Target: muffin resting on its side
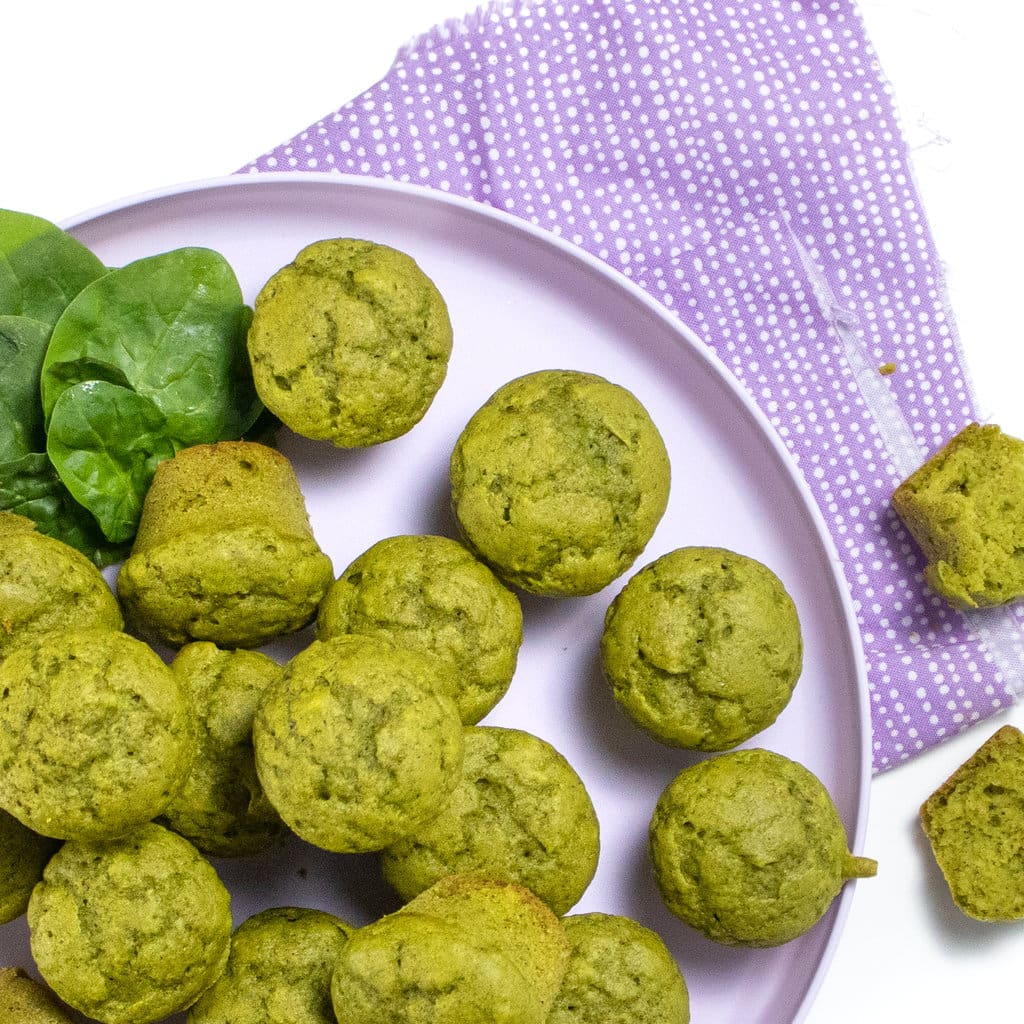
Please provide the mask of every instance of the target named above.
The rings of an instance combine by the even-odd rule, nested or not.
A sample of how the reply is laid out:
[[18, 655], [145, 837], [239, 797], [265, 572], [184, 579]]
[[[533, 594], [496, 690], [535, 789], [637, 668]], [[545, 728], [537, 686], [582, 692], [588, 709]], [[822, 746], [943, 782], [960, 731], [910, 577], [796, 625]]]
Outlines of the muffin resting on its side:
[[173, 830], [185, 836], [203, 852], [213, 856], [239, 856], [253, 854], [267, 848], [288, 830], [266, 797], [257, 777], [252, 741], [252, 726], [258, 704], [267, 688], [281, 675], [282, 667], [260, 651], [222, 650], [208, 642], [194, 642], [181, 648], [171, 665], [189, 704], [195, 735], [195, 747], [191, 770], [182, 787], [165, 810], [162, 818]]
[[968, 916], [984, 921], [1006, 921], [1024, 918], [1024, 733], [1012, 726], [1001, 727], [924, 802], [920, 810], [921, 823], [956, 905]]
[[766, 749], [744, 749], [716, 756], [681, 771], [660, 796], [650, 822], [650, 848], [657, 884], [668, 910], [712, 940], [731, 946], [768, 947], [788, 942], [809, 930], [822, 916], [847, 879], [875, 875], [876, 862], [850, 853], [841, 819], [826, 789], [813, 773], [796, 762]]
[[892, 505], [927, 558], [923, 576], [930, 587], [956, 607], [966, 608], [998, 606], [1024, 596], [1024, 561], [1018, 556], [1024, 545], [1024, 441], [1003, 433], [998, 426], [973, 423], [964, 428], [910, 476], [894, 492]]
[[452, 693], [464, 724], [476, 724], [506, 692], [515, 670], [522, 637], [522, 611], [518, 600], [489, 569], [458, 542], [442, 536], [395, 536], [378, 542], [353, 561], [328, 591], [318, 611], [317, 636], [323, 640], [341, 634], [383, 635], [400, 646], [434, 655], [451, 663]]
[[436, 287], [409, 255], [387, 246], [360, 239], [334, 238], [312, 243], [269, 279], [257, 296], [247, 342], [257, 390], [265, 405], [296, 433], [343, 447], [367, 446], [399, 437], [423, 418], [445, 377], [452, 344], [452, 328], [445, 302]]
[[312, 534], [305, 502], [292, 466], [281, 453], [256, 442], [236, 441], [190, 447], [159, 464], [146, 497], [133, 550], [119, 572], [117, 588], [131, 627], [177, 647], [191, 640], [208, 640], [222, 647], [253, 647], [308, 624], [333, 580], [333, 567]]
[[235, 930], [225, 971], [189, 1012], [188, 1024], [337, 1024], [330, 997], [330, 977], [340, 951], [352, 929], [337, 917], [316, 909], [283, 907], [269, 909], [248, 918]]
[[441, 676], [448, 666], [438, 660], [396, 647], [381, 638], [347, 635], [313, 643], [289, 661], [280, 679], [270, 686], [258, 711], [253, 731], [258, 776], [269, 799], [289, 827], [309, 843], [334, 852], [367, 852], [380, 849], [421, 826], [438, 812], [457, 782], [463, 758], [462, 724]]
[[70, 1018], [66, 1015], [46, 988], [35, 981], [19, 968], [0, 968], [0, 1020], [14, 1024], [71, 1024]]
[[228, 892], [209, 863], [185, 839], [151, 822], [123, 839], [105, 842], [68, 841], [52, 858], [32, 896], [28, 912], [32, 953], [43, 978], [68, 1005], [105, 1024], [149, 1024], [187, 1007], [221, 975], [227, 959], [232, 925]]
[[46, 864], [60, 844], [57, 840], [37, 834], [6, 812], [0, 810], [0, 925], [18, 918], [26, 910], [32, 890], [41, 877]]
[[669, 459], [662, 439], [644, 407], [630, 391], [593, 374], [567, 370], [544, 370], [525, 375], [504, 385], [474, 414], [458, 438], [450, 460], [451, 493], [455, 516], [468, 545], [503, 578], [529, 592], [553, 596], [574, 596], [597, 592], [628, 569], [649, 541], [667, 506], [670, 480]]
[[121, 610], [113, 593], [99, 570], [85, 555], [59, 540], [37, 532], [33, 521], [13, 513], [0, 511], [0, 662], [15, 643], [56, 630], [92, 628], [123, 629]]
[[485, 1020], [490, 1024], [544, 1024], [564, 976], [570, 948], [559, 918], [526, 888], [477, 876], [453, 875], [442, 880], [396, 912], [354, 932], [341, 951], [332, 976], [332, 999], [339, 1019], [349, 1024], [417, 1024], [428, 1019], [433, 1024], [463, 1024]]
[[0, 666], [0, 806], [38, 833], [56, 838], [103, 839], [122, 835], [163, 812], [191, 769], [192, 735], [187, 703], [172, 670], [144, 643], [122, 632], [105, 630], [46, 633], [34, 643], [19, 644]]
[[465, 729], [463, 765], [460, 780], [444, 806], [428, 821], [383, 851], [382, 866], [385, 879], [404, 899], [410, 899], [449, 874], [477, 873], [527, 887], [560, 915], [578, 902], [595, 874], [599, 851], [599, 826], [595, 810], [582, 781], [567, 760], [549, 743], [529, 733], [514, 729], [479, 726]]
[[714, 751], [732, 748], [772, 724], [789, 701], [802, 667], [802, 635], [795, 605], [778, 577], [759, 561], [721, 548], [685, 547], [662, 556], [634, 575], [608, 608], [601, 643], [602, 666], [616, 700], [633, 721], [660, 742], [682, 748]]
[[562, 918], [571, 949], [569, 967], [546, 1024], [686, 1024], [689, 1020], [689, 999], [687, 987], [675, 961], [662, 940], [655, 932], [626, 917], [597, 913], [588, 913]]

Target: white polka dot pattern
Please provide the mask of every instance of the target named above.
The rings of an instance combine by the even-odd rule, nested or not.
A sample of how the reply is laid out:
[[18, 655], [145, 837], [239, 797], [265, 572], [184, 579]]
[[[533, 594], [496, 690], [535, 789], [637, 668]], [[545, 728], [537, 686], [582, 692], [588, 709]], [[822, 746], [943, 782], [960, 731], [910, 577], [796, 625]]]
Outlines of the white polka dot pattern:
[[242, 170], [332, 170], [417, 182], [494, 205], [570, 239], [638, 283], [702, 336], [761, 406], [795, 458], [824, 514], [847, 575], [864, 641], [871, 701], [875, 769], [882, 771], [1009, 704], [1022, 661], [1016, 612], [964, 617], [928, 592], [921, 581], [921, 556], [889, 508], [893, 489], [927, 454], [976, 416], [943, 281], [887, 86], [851, 0], [581, 0], [576, 2], [498, 3], [412, 42], [380, 84]]

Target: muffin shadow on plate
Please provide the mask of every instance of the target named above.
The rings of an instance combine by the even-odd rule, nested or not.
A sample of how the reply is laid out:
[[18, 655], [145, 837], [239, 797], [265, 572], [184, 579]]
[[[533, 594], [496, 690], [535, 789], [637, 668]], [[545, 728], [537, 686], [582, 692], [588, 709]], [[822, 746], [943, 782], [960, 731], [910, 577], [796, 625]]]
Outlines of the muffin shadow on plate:
[[576, 680], [574, 695], [576, 716], [620, 773], [629, 773], [633, 779], [648, 778], [656, 780], [660, 786], [666, 783], [681, 769], [695, 763], [707, 755], [668, 747], [649, 736], [628, 718], [616, 702], [604, 674], [598, 642], [596, 637], [584, 669]]

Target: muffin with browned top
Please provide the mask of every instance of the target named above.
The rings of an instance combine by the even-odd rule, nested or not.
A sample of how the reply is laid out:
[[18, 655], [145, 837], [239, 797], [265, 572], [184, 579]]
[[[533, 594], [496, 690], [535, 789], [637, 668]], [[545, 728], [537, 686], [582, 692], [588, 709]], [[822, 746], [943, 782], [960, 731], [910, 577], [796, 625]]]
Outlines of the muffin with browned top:
[[252, 647], [300, 628], [310, 621], [333, 579], [333, 567], [314, 537], [298, 481], [290, 462], [279, 452], [256, 442], [239, 441], [189, 447], [159, 465], [146, 498], [133, 550], [119, 572], [117, 588], [131, 627], [177, 647], [191, 640], [208, 640], [222, 647]]
[[486, 1020], [490, 1024], [545, 1024], [568, 964], [569, 944], [558, 917], [526, 888], [473, 875], [450, 875], [397, 911], [354, 932], [340, 952], [332, 978], [332, 997], [338, 1019], [350, 1024], [414, 1024], [428, 1020], [435, 1024], [461, 1024]]

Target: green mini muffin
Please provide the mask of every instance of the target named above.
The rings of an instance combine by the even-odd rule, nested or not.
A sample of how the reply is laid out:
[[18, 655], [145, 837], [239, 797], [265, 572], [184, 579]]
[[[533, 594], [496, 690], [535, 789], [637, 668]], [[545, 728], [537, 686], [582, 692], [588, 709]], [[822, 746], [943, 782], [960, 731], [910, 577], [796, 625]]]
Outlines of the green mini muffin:
[[528, 987], [546, 1005], [550, 1005], [561, 984], [567, 963], [568, 941], [558, 916], [530, 889], [517, 883], [500, 880], [478, 872], [448, 874], [405, 905], [412, 912], [438, 916], [459, 927], [467, 934], [472, 933], [484, 944], [506, 946], [509, 940], [521, 935], [519, 970]]
[[[476, 936], [441, 918], [411, 912], [386, 917], [357, 931], [346, 945], [334, 969], [331, 986], [337, 1016], [348, 1024], [416, 1024], [424, 1018], [435, 1024], [466, 1024], [483, 1020], [491, 1024], [545, 1024], [545, 1006], [528, 990], [513, 958], [482, 945]], [[415, 1016], [420, 1007], [428, 1008], [429, 1018]]]
[[772, 724], [790, 699], [802, 668], [802, 635], [796, 607], [778, 577], [759, 561], [721, 548], [684, 547], [662, 556], [634, 575], [608, 608], [601, 643], [602, 666], [618, 703], [635, 723], [661, 743], [683, 748], [716, 751], [734, 747]]
[[190, 1009], [188, 1024], [337, 1024], [330, 997], [330, 977], [341, 949], [352, 930], [350, 926], [333, 915], [314, 909], [283, 907], [265, 910], [245, 920], [234, 933], [225, 971]]
[[464, 724], [477, 724], [506, 692], [514, 673], [522, 637], [522, 613], [518, 598], [460, 543], [442, 536], [395, 536], [378, 542], [353, 561], [329, 590], [318, 611], [317, 637], [324, 639], [347, 633], [384, 636], [407, 649], [425, 652], [452, 663], [453, 696]]
[[192, 733], [187, 701], [171, 669], [145, 643], [124, 633], [107, 630], [84, 630], [44, 634], [34, 643], [19, 644], [0, 666], [0, 806], [38, 833], [56, 838], [101, 839], [122, 835], [163, 812], [191, 769]]
[[289, 661], [280, 679], [269, 688], [253, 723], [257, 772], [268, 798], [286, 823], [306, 841], [333, 852], [366, 852], [380, 849], [424, 824], [438, 812], [458, 780], [463, 756], [462, 726], [454, 703], [444, 693], [445, 662], [399, 648], [380, 638], [349, 635], [314, 642]]
[[222, 973], [228, 956], [232, 925], [228, 892], [209, 863], [183, 838], [151, 822], [122, 839], [105, 842], [68, 841], [52, 858], [32, 896], [28, 912], [32, 953], [42, 977], [67, 1004], [104, 1024], [147, 1024], [189, 1007]]
[[187, 838], [203, 852], [215, 856], [239, 856], [253, 854], [269, 847], [288, 830], [265, 796], [257, 776], [252, 741], [252, 726], [258, 705], [266, 689], [281, 675], [282, 668], [264, 653], [245, 650], [223, 651], [210, 642], [194, 642], [180, 649], [171, 666], [186, 695], [195, 728], [195, 749], [190, 774], [162, 815], [166, 824]]
[[920, 809], [921, 824], [956, 905], [967, 915], [981, 921], [1006, 921], [1024, 919], [1024, 733], [1012, 726], [1001, 727], [925, 801]]
[[465, 729], [462, 775], [449, 800], [431, 819], [383, 851], [382, 868], [385, 879], [403, 899], [409, 899], [451, 874], [478, 873], [527, 887], [560, 915], [578, 902], [595, 874], [599, 852], [599, 826], [594, 807], [582, 781], [567, 760], [549, 743], [529, 733], [514, 729], [479, 726]]
[[338, 1020], [350, 1024], [415, 1024], [429, 1020], [433, 1024], [544, 1024], [565, 973], [569, 952], [568, 941], [557, 917], [526, 888], [476, 876], [450, 876], [394, 913], [356, 931], [342, 949], [332, 975], [332, 997]]
[[928, 560], [923, 574], [930, 587], [956, 607], [967, 608], [998, 606], [1024, 596], [1024, 565], [1019, 554], [1024, 546], [1024, 441], [1003, 433], [997, 425], [970, 423], [902, 483], [893, 494], [893, 506]]
[[113, 593], [98, 569], [85, 555], [59, 540], [36, 532], [33, 521], [9, 512], [0, 512], [0, 662], [16, 642], [52, 631], [88, 628], [123, 629], [121, 610]]
[[455, 516], [469, 546], [503, 578], [527, 591], [554, 597], [596, 593], [629, 568], [650, 539], [665, 510], [669, 493], [670, 466], [663, 440], [642, 404], [626, 389], [593, 374], [569, 370], [541, 370], [516, 379], [501, 387], [472, 417], [457, 440], [450, 461], [451, 493]]
[[688, 989], [675, 961], [662, 940], [656, 933], [627, 917], [597, 913], [564, 917], [563, 923], [571, 948], [568, 969], [546, 1024], [687, 1024], [690, 1015]]
[[8, 1024], [72, 1024], [71, 1019], [59, 1006], [50, 992], [19, 968], [1, 968], [0, 973], [0, 1020]]
[[769, 947], [788, 942], [810, 929], [821, 917], [847, 880], [876, 874], [876, 861], [850, 854], [841, 819], [827, 791], [814, 774], [800, 764], [768, 750], [750, 749], [722, 754], [681, 771], [660, 796], [650, 822], [650, 850], [657, 884], [668, 910], [712, 940], [730, 946]]
[[313, 536], [304, 500], [292, 466], [283, 455], [257, 442], [235, 441], [189, 447], [159, 464], [146, 497], [132, 552], [120, 570], [116, 586], [131, 628], [177, 647], [193, 640], [207, 640], [225, 648], [258, 646], [278, 636], [298, 630], [312, 620], [321, 599], [333, 581], [333, 566]]
[[408, 254], [367, 240], [335, 238], [318, 241], [300, 250], [294, 261], [271, 276], [256, 298], [247, 344], [257, 390], [265, 405], [296, 433], [343, 447], [368, 446], [399, 437], [422, 419], [445, 378], [454, 335], [446, 306], [438, 289]]
[[19, 821], [4, 811], [0, 811], [0, 925], [15, 919], [25, 912], [33, 888], [42, 876], [46, 863], [59, 846], [59, 842], [49, 837], [39, 835], [26, 827]]

